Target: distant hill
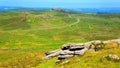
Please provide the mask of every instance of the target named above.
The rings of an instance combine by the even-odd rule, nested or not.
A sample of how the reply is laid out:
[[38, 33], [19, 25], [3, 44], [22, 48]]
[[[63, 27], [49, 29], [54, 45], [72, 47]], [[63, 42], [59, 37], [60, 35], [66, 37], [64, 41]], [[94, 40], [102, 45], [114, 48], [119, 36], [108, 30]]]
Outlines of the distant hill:
[[116, 8], [77, 8], [72, 10], [75, 10], [85, 12], [120, 12], [120, 8], [118, 7], [114, 7]]
[[[109, 13], [114, 12], [120, 12], [120, 7], [113, 7], [109, 8], [65, 8], [65, 9], [77, 11], [86, 12], [111, 12]], [[8, 7], [2, 6], [1, 8], [0, 6], [0, 10], [5, 10], [18, 9], [29, 9], [25, 7]], [[30, 9], [38, 10], [43, 9], [50, 9], [52, 8], [29, 8]], [[59, 8], [53, 8], [52, 9], [57, 10], [62, 10], [62, 8], [57, 9]]]

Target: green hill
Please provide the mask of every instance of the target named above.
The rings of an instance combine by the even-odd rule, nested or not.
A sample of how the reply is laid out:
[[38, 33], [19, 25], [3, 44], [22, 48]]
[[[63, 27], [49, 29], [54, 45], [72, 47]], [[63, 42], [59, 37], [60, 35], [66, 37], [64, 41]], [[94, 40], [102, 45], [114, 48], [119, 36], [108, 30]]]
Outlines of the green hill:
[[[43, 61], [40, 59], [44, 56], [44, 52], [48, 50], [51, 50], [59, 48], [62, 45], [66, 43], [73, 42], [75, 43], [80, 42], [84, 42], [92, 40], [97, 40], [97, 39], [101, 40], [105, 40], [112, 39], [120, 38], [120, 13], [92, 13], [74, 12], [75, 11], [67, 12], [62, 11], [46, 10], [34, 10], [24, 11], [26, 10], [20, 11], [14, 10], [11, 10], [7, 11], [0, 11], [0, 66], [4, 68], [6, 67], [7, 68], [14, 66], [18, 66], [18, 68], [20, 68], [20, 66], [23, 66], [23, 68], [28, 68], [31, 64], [31, 68], [33, 65], [33, 67], [38, 65], [42, 66], [39, 68], [53, 68], [54, 66], [54, 60], [57, 58], [54, 58], [50, 60], [47, 61], [49, 62]], [[43, 67], [45, 66], [51, 66], [49, 67]], [[60, 66], [58, 64], [58, 66], [56, 68]]]

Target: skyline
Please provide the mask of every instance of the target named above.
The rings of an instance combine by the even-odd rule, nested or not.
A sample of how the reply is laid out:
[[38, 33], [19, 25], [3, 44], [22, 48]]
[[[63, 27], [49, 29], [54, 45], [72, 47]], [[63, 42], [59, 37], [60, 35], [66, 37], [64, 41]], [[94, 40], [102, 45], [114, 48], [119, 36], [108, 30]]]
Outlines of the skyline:
[[87, 0], [81, 1], [79, 0], [70, 1], [68, 0], [63, 1], [65, 0], [50, 0], [52, 1], [48, 0], [43, 0], [45, 1], [39, 0], [33, 0], [35, 1], [31, 0], [20, 0], [22, 1], [16, 0], [12, 1], [8, 0], [0, 0], [0, 6], [4, 6], [17, 7], [33, 7], [37, 8], [41, 7], [52, 8], [56, 7], [65, 8], [99, 8], [114, 7], [120, 7], [120, 1], [118, 0], [106, 0], [102, 1], [98, 0], [89, 0], [91, 1]]

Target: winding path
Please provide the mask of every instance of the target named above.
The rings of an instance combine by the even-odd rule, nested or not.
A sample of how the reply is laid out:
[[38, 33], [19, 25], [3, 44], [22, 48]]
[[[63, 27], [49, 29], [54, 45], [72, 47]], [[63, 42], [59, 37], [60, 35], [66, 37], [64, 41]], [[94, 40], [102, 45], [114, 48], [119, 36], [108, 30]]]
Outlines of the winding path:
[[[81, 21], [79, 20], [81, 19], [77, 18], [76, 17], [77, 21], [71, 24], [64, 26], [58, 27], [46, 28], [41, 28], [37, 30], [41, 30], [52, 29], [61, 29], [65, 28], [70, 27], [79, 23]], [[34, 29], [33, 28], [33, 30], [34, 30]]]
[[[80, 21], [80, 20], [77, 16], [76, 20], [78, 21], [71, 23], [73, 24], [70, 24], [65, 26], [55, 27], [48, 28], [44, 28], [32, 29], [28, 29], [31, 30], [42, 30], [55, 29], [61, 29], [73, 26], [79, 23]], [[72, 17], [69, 13], [68, 16], [68, 17], [72, 18], [73, 16]], [[25, 31], [26, 31], [26, 30], [25, 29]], [[28, 30], [27, 29], [27, 31], [28, 31]]]
[[[22, 31], [26, 31], [37, 30], [43, 30], [56, 29], [61, 29], [73, 26], [79, 23], [80, 21], [81, 20], [77, 17], [76, 19], [77, 21], [68, 25], [64, 26], [57, 27], [45, 28], [38, 28], [34, 29], [36, 28], [26, 30], [22, 30]], [[13, 30], [11, 31], [0, 31], [1, 32], [18, 32], [18, 30]], [[69, 13], [68, 16], [68, 17], [72, 18], [73, 16], [72, 17]], [[21, 30], [20, 29], [20, 31], [21, 31]]]

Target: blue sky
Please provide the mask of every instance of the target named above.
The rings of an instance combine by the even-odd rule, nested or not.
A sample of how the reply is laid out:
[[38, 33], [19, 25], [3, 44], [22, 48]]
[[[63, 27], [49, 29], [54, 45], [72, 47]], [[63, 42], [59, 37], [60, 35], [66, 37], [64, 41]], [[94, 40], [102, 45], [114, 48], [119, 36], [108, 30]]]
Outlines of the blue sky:
[[70, 8], [91, 8], [89, 7], [94, 8], [98, 7], [96, 8], [103, 7], [101, 8], [108, 7], [120, 7], [120, 0], [0, 0], [0, 6], [9, 6], [24, 7], [46, 7], [50, 8], [55, 7]]

